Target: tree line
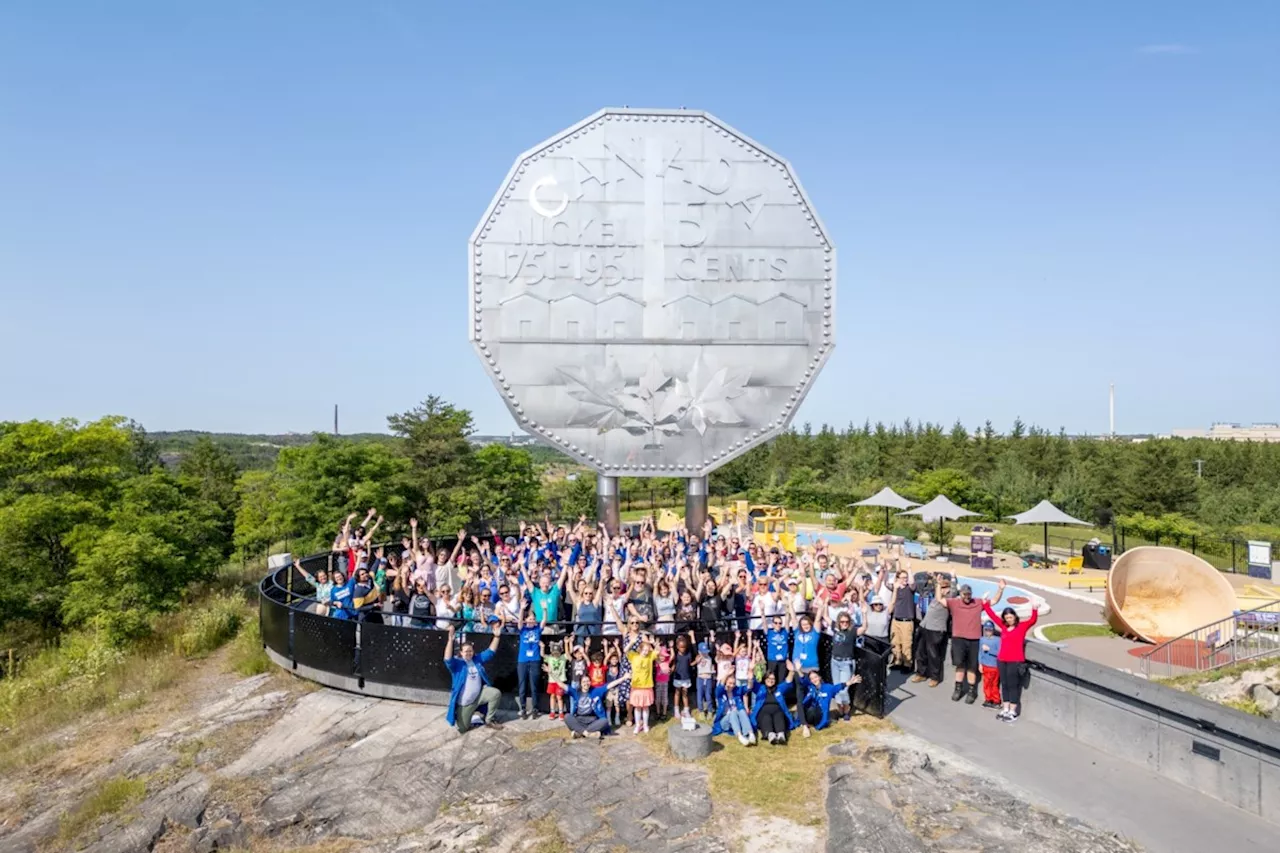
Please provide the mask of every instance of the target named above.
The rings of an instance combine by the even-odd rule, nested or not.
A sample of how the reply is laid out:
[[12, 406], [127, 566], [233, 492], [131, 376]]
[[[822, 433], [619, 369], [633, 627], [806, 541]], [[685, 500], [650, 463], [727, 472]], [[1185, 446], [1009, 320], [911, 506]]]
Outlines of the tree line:
[[1280, 539], [1280, 444], [1214, 441], [1206, 439], [1152, 439], [1140, 441], [1076, 438], [1016, 422], [1003, 435], [988, 422], [972, 433], [958, 422], [949, 429], [930, 423], [891, 425], [865, 423], [838, 431], [825, 426], [815, 432], [807, 425], [736, 459], [712, 475], [712, 491], [740, 493], [792, 507], [838, 511], [887, 485], [921, 503], [943, 492], [958, 504], [997, 521], [1046, 499], [1080, 519], [1106, 527], [1118, 519], [1137, 532], [1248, 536]]
[[[594, 515], [594, 474], [546, 447], [473, 446], [471, 413], [431, 396], [417, 407], [388, 417], [389, 435], [342, 437], [319, 434], [261, 453], [261, 443], [182, 433], [180, 446], [158, 443], [137, 424], [118, 417], [92, 421], [0, 423], [0, 544], [9, 581], [0, 587], [0, 648], [44, 642], [70, 627], [89, 627], [120, 643], [146, 634], [154, 616], [179, 606], [187, 593], [239, 552], [261, 553], [286, 539], [298, 554], [326, 548], [343, 516], [376, 506], [388, 537], [400, 536], [413, 516], [434, 536], [547, 513], [563, 519]], [[926, 423], [794, 430], [728, 463], [711, 476], [712, 495], [838, 513], [886, 485], [921, 503], [940, 493], [995, 520], [1048, 499], [1081, 519], [1105, 526], [1119, 519], [1137, 534], [1210, 533], [1280, 541], [1280, 445], [1171, 439], [1130, 442], [1071, 438], [1017, 422], [1001, 434], [989, 423], [975, 431]], [[677, 506], [683, 501], [683, 480], [623, 479], [620, 490], [651, 495], [655, 503]], [[857, 516], [858, 527], [878, 532], [885, 522], [878, 511]]]

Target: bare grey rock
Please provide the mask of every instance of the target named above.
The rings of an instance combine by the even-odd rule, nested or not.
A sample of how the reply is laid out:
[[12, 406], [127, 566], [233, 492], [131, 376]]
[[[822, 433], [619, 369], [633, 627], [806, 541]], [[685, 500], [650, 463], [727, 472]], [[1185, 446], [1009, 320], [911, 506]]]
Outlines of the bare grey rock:
[[1255, 703], [1263, 714], [1270, 715], [1280, 709], [1280, 697], [1265, 684], [1256, 684], [1251, 687], [1250, 694]]
[[53, 807], [40, 812], [8, 834], [0, 834], [0, 850], [4, 853], [32, 853], [58, 834], [60, 817], [63, 808]]
[[439, 851], [468, 850], [482, 838], [518, 840], [528, 835], [528, 824], [547, 820], [577, 849], [639, 849], [674, 852], [688, 841], [697, 850], [713, 849], [709, 825], [713, 809], [703, 769], [663, 765], [647, 748], [631, 739], [612, 738], [607, 742], [549, 739], [522, 750], [515, 745], [521, 729], [543, 724], [511, 724], [504, 733], [482, 728], [462, 736], [444, 722], [443, 708], [379, 701], [326, 690], [306, 695], [254, 745], [224, 770], [228, 775], [266, 778], [271, 789], [261, 805], [259, 818], [278, 833], [302, 830], [373, 840], [395, 837], [405, 844], [418, 838], [439, 839]]
[[[550, 721], [509, 723], [502, 731], [481, 728], [463, 736], [444, 722], [444, 708], [378, 700], [324, 689], [292, 698], [279, 693], [257, 693], [268, 681], [251, 679], [200, 711], [154, 734], [106, 765], [114, 771], [149, 767], [173, 780], [179, 755], [193, 756], [189, 742], [201, 738], [200, 751], [235, 748], [235, 742], [208, 744], [202, 733], [283, 709], [284, 714], [220, 772], [201, 763], [106, 825], [91, 848], [96, 853], [148, 850], [174, 825], [188, 826], [191, 853], [251, 847], [268, 837], [276, 847], [302, 846], [330, 836], [359, 839], [359, 849], [385, 853], [471, 853], [482, 850], [520, 851], [542, 843], [583, 853], [638, 851], [705, 853], [816, 850], [825, 843], [820, 827], [802, 827], [778, 817], [747, 811], [726, 824], [714, 808], [704, 768], [696, 763], [666, 764], [639, 738], [618, 735], [602, 742], [522, 736], [561, 725]], [[882, 735], [833, 745], [825, 805], [828, 849], [902, 853], [1035, 850], [1039, 853], [1129, 853], [1129, 845], [1080, 822], [1035, 809], [1026, 797], [956, 757], [908, 735]], [[0, 850], [33, 850], [56, 834], [58, 814], [85, 793], [82, 785], [75, 796], [39, 814], [0, 840]], [[234, 804], [218, 802], [213, 774], [239, 791]]]
[[[1224, 677], [1214, 681], [1199, 685], [1194, 689], [1197, 694], [1209, 700], [1221, 703], [1240, 702], [1251, 698], [1261, 705], [1264, 701], [1269, 709], [1273, 706], [1265, 696], [1259, 701], [1259, 691], [1264, 690], [1273, 694], [1280, 693], [1280, 665], [1261, 669], [1248, 670], [1237, 675]], [[1270, 710], [1264, 710], [1268, 715]]]
[[1247, 688], [1259, 685], [1280, 685], [1280, 666], [1274, 666], [1266, 669], [1254, 670], [1249, 670], [1242, 673], [1235, 680]]
[[217, 814], [211, 814], [208, 821], [202, 825], [190, 836], [189, 843], [192, 853], [210, 853], [217, 850], [225, 850], [244, 847], [249, 839], [248, 827], [244, 825], [239, 814], [228, 809], [220, 809]]
[[144, 812], [152, 811], [160, 813], [171, 823], [195, 829], [201, 823], [210, 796], [210, 784], [208, 779], [203, 773], [192, 771], [142, 804]]
[[1009, 789], [962, 760], [903, 735], [883, 735], [875, 743], [833, 765], [828, 772], [828, 850], [832, 853], [853, 849], [870, 853], [939, 853], [946, 851], [1001, 851], [1034, 850], [1038, 853], [1134, 853], [1136, 848], [1121, 839], [1077, 821], [1037, 809], [1015, 790]]
[[163, 814], [151, 813], [122, 825], [109, 828], [105, 835], [86, 849], [85, 853], [136, 853], [150, 850], [168, 827]]
[[1196, 693], [1205, 698], [1218, 703], [1237, 702], [1248, 698], [1250, 685], [1243, 684], [1240, 680], [1233, 678], [1225, 678], [1199, 685], [1195, 689]]

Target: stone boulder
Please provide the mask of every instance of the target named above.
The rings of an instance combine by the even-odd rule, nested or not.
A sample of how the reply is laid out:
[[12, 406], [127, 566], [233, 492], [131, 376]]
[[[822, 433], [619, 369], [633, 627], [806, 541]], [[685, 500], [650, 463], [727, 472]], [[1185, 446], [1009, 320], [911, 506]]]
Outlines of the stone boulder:
[[1280, 697], [1271, 688], [1264, 684], [1254, 684], [1250, 690], [1250, 696], [1263, 714], [1271, 716], [1280, 708]]
[[676, 758], [687, 761], [704, 759], [710, 755], [713, 743], [710, 727], [702, 724], [698, 724], [687, 730], [680, 726], [673, 725], [668, 728], [668, 744], [672, 753]]
[[1280, 666], [1276, 666], [1261, 670], [1252, 670], [1241, 673], [1238, 681], [1248, 689], [1258, 685], [1266, 685], [1271, 687], [1275, 690], [1280, 690]]
[[1218, 703], [1239, 702], [1249, 698], [1250, 685], [1245, 685], [1239, 679], [1229, 677], [1199, 685], [1195, 689], [1195, 693], [1207, 699]]

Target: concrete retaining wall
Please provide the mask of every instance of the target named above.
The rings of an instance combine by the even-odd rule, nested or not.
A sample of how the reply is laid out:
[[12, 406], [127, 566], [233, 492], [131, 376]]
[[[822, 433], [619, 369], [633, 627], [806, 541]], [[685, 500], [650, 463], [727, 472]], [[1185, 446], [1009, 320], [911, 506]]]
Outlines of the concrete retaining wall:
[[1200, 792], [1280, 824], [1280, 725], [1074, 656], [1051, 647], [1029, 644], [1026, 651], [1034, 674], [1024, 702], [1024, 717], [1096, 748], [1131, 761]]

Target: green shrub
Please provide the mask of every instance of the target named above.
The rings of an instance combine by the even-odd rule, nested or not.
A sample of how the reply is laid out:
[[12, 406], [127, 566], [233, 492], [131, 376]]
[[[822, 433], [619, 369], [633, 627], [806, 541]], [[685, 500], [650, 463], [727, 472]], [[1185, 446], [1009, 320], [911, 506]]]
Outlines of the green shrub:
[[921, 536], [923, 525], [916, 521], [909, 519], [894, 519], [890, 531], [891, 535], [898, 536], [908, 540], [918, 540]]
[[141, 779], [133, 779], [122, 776], [116, 776], [103, 782], [76, 808], [64, 814], [60, 820], [58, 837], [64, 844], [74, 839], [86, 829], [103, 818], [117, 813], [129, 806], [142, 800], [146, 793], [146, 783]]
[[857, 507], [853, 516], [854, 529], [876, 535], [884, 535], [887, 531], [884, 512], [882, 508], [874, 507]]
[[998, 532], [994, 535], [993, 542], [993, 546], [996, 551], [1010, 552], [1020, 554], [1026, 551], [1029, 547], [1029, 543], [1027, 539], [1019, 534], [1008, 532]]
[[846, 513], [842, 513], [836, 515], [832, 522], [834, 528], [840, 530], [847, 530], [852, 529], [853, 524], [853, 520], [852, 516]]
[[187, 615], [181, 631], [173, 637], [173, 647], [176, 654], [185, 657], [196, 657], [206, 655], [220, 647], [237, 634], [244, 619], [245, 605], [240, 597], [233, 595], [222, 595], [210, 599], [206, 604]]
[[925, 538], [932, 544], [941, 547], [950, 547], [953, 543], [956, 536], [956, 529], [954, 525], [945, 522], [940, 531], [937, 521], [924, 525], [917, 536]]
[[270, 661], [263, 648], [259, 621], [254, 617], [245, 620], [231, 645], [229, 656], [229, 666], [240, 675], [250, 676], [269, 671]]

